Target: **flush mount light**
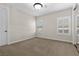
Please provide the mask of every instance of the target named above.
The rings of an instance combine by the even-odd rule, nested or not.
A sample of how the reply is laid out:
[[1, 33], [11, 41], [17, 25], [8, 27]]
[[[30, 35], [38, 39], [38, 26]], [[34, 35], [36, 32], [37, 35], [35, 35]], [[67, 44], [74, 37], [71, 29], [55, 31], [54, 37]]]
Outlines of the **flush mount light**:
[[36, 9], [40, 9], [44, 6], [40, 3], [36, 3], [32, 6]]

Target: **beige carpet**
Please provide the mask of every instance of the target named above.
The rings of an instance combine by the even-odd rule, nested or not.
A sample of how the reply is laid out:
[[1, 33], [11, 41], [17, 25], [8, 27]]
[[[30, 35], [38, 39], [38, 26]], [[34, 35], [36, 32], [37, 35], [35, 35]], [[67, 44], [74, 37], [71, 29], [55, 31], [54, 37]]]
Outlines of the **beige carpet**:
[[6, 46], [0, 47], [0, 55], [4, 56], [8, 56], [6, 55], [11, 56], [75, 56], [79, 55], [76, 50], [75, 48], [72, 44], [63, 42], [56, 41], [47, 39], [37, 38], [33, 38], [28, 40], [27, 40], [14, 44]]

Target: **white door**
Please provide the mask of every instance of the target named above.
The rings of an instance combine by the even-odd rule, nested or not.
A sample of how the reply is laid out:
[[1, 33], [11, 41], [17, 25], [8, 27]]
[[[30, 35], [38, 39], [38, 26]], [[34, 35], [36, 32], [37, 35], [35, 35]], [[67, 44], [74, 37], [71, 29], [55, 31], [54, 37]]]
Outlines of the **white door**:
[[73, 21], [74, 25], [74, 35], [75, 33], [74, 37], [75, 36], [74, 40], [76, 44], [79, 44], [79, 5], [77, 3], [76, 5], [77, 7], [73, 14], [74, 16], [74, 23]]
[[8, 16], [8, 12], [7, 8], [4, 8], [0, 7], [0, 46], [5, 45], [8, 43], [7, 36], [7, 26]]
[[74, 16], [74, 23], [73, 21], [74, 27], [73, 26], [74, 32], [74, 34], [73, 32], [75, 39], [74, 37], [74, 42], [77, 44], [79, 44], [79, 4], [76, 4], [77, 7], [76, 10], [73, 11], [73, 16], [74, 14], [73, 18]]

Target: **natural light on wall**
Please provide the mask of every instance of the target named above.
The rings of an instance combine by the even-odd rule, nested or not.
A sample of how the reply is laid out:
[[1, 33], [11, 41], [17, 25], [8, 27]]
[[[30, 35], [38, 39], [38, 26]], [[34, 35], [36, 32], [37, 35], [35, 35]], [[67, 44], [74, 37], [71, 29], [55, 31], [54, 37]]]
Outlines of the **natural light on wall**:
[[29, 24], [31, 28], [33, 33], [35, 33], [36, 29], [36, 25], [35, 20], [31, 20]]

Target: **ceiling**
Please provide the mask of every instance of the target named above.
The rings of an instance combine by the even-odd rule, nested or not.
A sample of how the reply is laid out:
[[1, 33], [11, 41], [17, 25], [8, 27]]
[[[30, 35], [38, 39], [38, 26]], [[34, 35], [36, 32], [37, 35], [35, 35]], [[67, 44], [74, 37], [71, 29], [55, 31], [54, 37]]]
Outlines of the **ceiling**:
[[16, 3], [18, 4], [14, 4], [12, 5], [17, 5], [15, 6], [22, 9], [29, 14], [33, 15], [34, 16], [39, 16], [47, 14], [53, 12], [59, 11], [64, 9], [71, 8], [72, 7], [74, 3], [41, 3], [45, 6], [39, 10], [34, 9], [33, 4], [35, 3]]

